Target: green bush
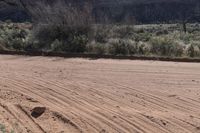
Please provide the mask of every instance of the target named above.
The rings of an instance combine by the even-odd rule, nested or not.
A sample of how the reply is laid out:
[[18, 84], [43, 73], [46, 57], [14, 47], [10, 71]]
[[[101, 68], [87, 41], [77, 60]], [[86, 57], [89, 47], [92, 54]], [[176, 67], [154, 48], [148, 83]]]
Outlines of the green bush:
[[0, 39], [0, 50], [5, 50], [5, 43], [3, 39], [1, 37]]
[[107, 41], [109, 37], [111, 31], [111, 27], [105, 25], [101, 26], [103, 25], [98, 25], [93, 28], [93, 33], [91, 34], [94, 34], [94, 40], [98, 43], [107, 43]]
[[62, 44], [63, 46], [62, 42], [61, 42], [57, 39], [51, 43], [51, 51], [63, 52], [62, 51]]
[[108, 49], [106, 45], [107, 44], [97, 43], [96, 42], [88, 44], [86, 48], [86, 52], [94, 54], [99, 54], [100, 55], [107, 54]]
[[192, 45], [191, 43], [187, 49], [187, 53], [189, 57], [199, 57], [200, 55], [200, 44], [198, 43], [192, 43]]
[[151, 45], [151, 50], [152, 54], [163, 56], [180, 56], [182, 55], [184, 50], [183, 46], [180, 45], [172, 39], [167, 37], [154, 37], [156, 38], [152, 38], [150, 41]]
[[131, 38], [129, 37], [133, 36], [135, 31], [133, 30], [135, 30], [134, 27], [135, 26], [125, 25], [116, 25], [118, 26], [113, 26], [113, 30], [112, 28], [114, 36], [113, 37], [117, 38], [126, 39]]
[[14, 39], [16, 40], [12, 40], [11, 44], [9, 45], [11, 45], [13, 49], [18, 50], [23, 50], [24, 48], [24, 42], [20, 39]]
[[137, 45], [134, 41], [130, 40], [123, 40], [121, 39], [119, 40], [116, 39], [109, 42], [109, 52], [110, 54], [119, 55], [132, 55], [137, 53]]
[[28, 34], [28, 31], [24, 29], [20, 29], [20, 28], [13, 24], [3, 24], [5, 25], [1, 25], [0, 32], [0, 39], [1, 47], [4, 49], [17, 50], [21, 50], [23, 49], [25, 44], [25, 40]]
[[150, 53], [150, 45], [148, 44], [143, 42], [139, 42], [137, 46], [137, 50], [139, 50], [136, 52], [140, 55], [149, 55]]
[[144, 32], [145, 33], [134, 34], [134, 36], [132, 38], [137, 42], [141, 42], [139, 41], [146, 42], [150, 40], [152, 35], [150, 33]]
[[160, 30], [156, 31], [155, 35], [159, 36], [162, 35], [166, 35], [170, 33], [165, 29], [166, 30]]
[[32, 34], [33, 36], [31, 40], [30, 38], [29, 44], [27, 48], [29, 49], [42, 50], [47, 50], [69, 52], [73, 52], [77, 53], [84, 52], [86, 48], [86, 44], [88, 43], [89, 39], [88, 35], [90, 28], [88, 27], [72, 27], [56, 25], [39, 25], [38, 27], [33, 30]]
[[86, 46], [88, 42], [88, 37], [85, 35], [78, 35], [74, 34], [70, 40], [64, 41], [63, 45], [63, 49], [66, 53], [67, 52], [82, 53], [86, 51]]

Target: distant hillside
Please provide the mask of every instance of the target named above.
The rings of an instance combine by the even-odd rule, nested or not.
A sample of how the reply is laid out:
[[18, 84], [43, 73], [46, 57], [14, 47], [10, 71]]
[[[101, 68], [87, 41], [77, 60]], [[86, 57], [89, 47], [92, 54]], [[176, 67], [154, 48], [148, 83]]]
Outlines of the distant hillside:
[[[189, 16], [190, 16], [190, 21], [195, 21], [194, 17], [193, 15], [197, 12], [199, 12], [200, 4], [199, 0], [95, 0], [91, 0], [93, 7], [93, 12], [92, 12], [95, 19], [98, 23], [128, 22], [128, 21], [133, 22], [133, 21], [139, 23], [153, 23], [168, 22], [166, 23], [172, 22], [179, 21]], [[20, 2], [18, 1], [20, 0], [5, 0], [2, 2], [3, 0], [0, 0], [0, 20], [7, 20], [9, 19], [15, 21], [21, 21], [30, 20], [31, 16], [29, 16], [27, 12], [22, 8], [19, 5], [5, 4], [5, 1], [10, 1], [16, 3]], [[31, 6], [35, 6], [35, 3], [39, 1], [45, 1], [48, 6], [48, 4], [52, 4], [56, 1], [54, 0], [33, 0], [35, 1], [31, 1]], [[77, 3], [81, 4], [82, 0], [64, 0], [67, 2]], [[26, 3], [29, 1], [30, 4], [30, 0], [21, 0]]]
[[200, 5], [200, 1], [198, 0], [124, 0], [122, 1], [118, 0], [118, 2], [114, 2], [114, 0], [112, 0], [108, 2], [105, 1], [107, 0], [101, 0], [100, 4], [97, 4], [94, 8], [95, 17], [98, 22], [102, 21], [102, 18], [109, 18], [110, 21], [119, 22], [121, 22], [133, 16], [134, 16], [136, 22], [141, 23], [151, 23], [168, 22], [166, 23], [178, 21], [190, 17], [190, 21], [196, 21], [194, 17], [194, 13], [199, 12]]
[[30, 20], [30, 16], [21, 8], [13, 5], [9, 5], [4, 2], [1, 2], [1, 0], [0, 1], [0, 20], [10, 20], [18, 22], [22, 22], [28, 20]]

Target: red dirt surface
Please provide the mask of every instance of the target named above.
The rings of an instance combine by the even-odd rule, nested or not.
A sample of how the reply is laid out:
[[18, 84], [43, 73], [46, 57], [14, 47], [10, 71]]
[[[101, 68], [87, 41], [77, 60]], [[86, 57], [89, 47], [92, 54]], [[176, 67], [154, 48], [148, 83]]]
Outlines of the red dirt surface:
[[14, 56], [0, 55], [0, 124], [5, 125], [8, 132], [12, 130], [16, 133], [44, 133], [42, 132], [52, 133], [143, 133], [200, 133], [200, 64], [196, 63], [180, 63], [170, 62], [148, 61], [112, 60], [107, 60], [101, 59], [97, 60], [81, 59], [69, 59], [59, 58]]

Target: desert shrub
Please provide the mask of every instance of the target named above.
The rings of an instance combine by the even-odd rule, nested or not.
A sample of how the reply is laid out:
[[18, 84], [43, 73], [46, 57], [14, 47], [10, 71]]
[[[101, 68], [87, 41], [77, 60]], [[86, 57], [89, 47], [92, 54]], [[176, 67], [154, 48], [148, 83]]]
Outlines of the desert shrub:
[[143, 33], [135, 34], [134, 35], [132, 38], [137, 42], [142, 41], [142, 42], [146, 42], [150, 40], [152, 36], [150, 33], [146, 32]]
[[119, 41], [118, 43], [111, 43], [109, 49], [109, 53], [113, 54], [114, 55], [127, 55], [128, 53], [128, 49], [125, 43], [123, 43]]
[[134, 33], [135, 31], [134, 30], [134, 26], [132, 25], [133, 26], [129, 25], [115, 25], [115, 27], [114, 25], [112, 29], [113, 37], [116, 38], [127, 39], [131, 37]]
[[103, 30], [103, 31], [96, 32], [98, 33], [95, 35], [95, 38], [96, 42], [102, 43], [106, 43], [107, 41], [107, 35], [106, 31]]
[[77, 53], [85, 51], [86, 45], [88, 42], [88, 35], [90, 28], [91, 27], [75, 27], [71, 26], [71, 27], [66, 26], [54, 25], [40, 25], [35, 29], [34, 29], [32, 33], [33, 38], [30, 39], [29, 44], [28, 46], [27, 44], [27, 48], [31, 50], [50, 50], [54, 51], [73, 52], [77, 52]]
[[4, 42], [0, 39], [0, 50], [5, 50], [5, 46]]
[[111, 26], [107, 25], [98, 25], [93, 27], [93, 32], [92, 30], [93, 33], [91, 34], [94, 34], [94, 38], [93, 39], [98, 43], [107, 43], [108, 39], [109, 39], [109, 35], [111, 35]]
[[138, 42], [137, 49], [137, 53], [140, 55], [146, 55], [150, 54], [150, 45], [147, 43], [142, 42]]
[[124, 42], [126, 45], [128, 49], [128, 53], [129, 55], [133, 55], [138, 53], [138, 46], [137, 42], [130, 40], [124, 40]]
[[86, 44], [87, 44], [89, 40], [89, 36], [90, 28], [92, 21], [91, 6], [90, 2], [86, 1], [84, 1], [78, 6], [73, 3], [75, 2], [66, 2], [62, 0], [60, 1], [56, 1], [52, 4], [45, 6], [47, 4], [43, 1], [39, 1], [35, 4], [37, 4], [37, 9], [36, 9], [32, 7], [27, 7], [27, 9], [32, 17], [35, 24], [35, 25], [34, 29], [32, 33], [32, 39], [30, 39], [30, 43], [27, 45], [27, 49], [41, 50], [44, 51], [48, 50], [68, 52], [72, 52], [77, 53], [84, 52], [86, 49]]
[[34, 27], [33, 32], [32, 30], [32, 34], [33, 38], [32, 38], [36, 43], [36, 41], [38, 42], [38, 46], [35, 48], [40, 49], [41, 49], [45, 47], [49, 47], [52, 42], [57, 39], [57, 37], [60, 31], [57, 31], [60, 29], [57, 29], [54, 25], [50, 26], [52, 25], [37, 25], [37, 27]]
[[9, 24], [5, 23], [7, 24], [1, 25], [0, 34], [0, 39], [1, 47], [4, 47], [4, 49], [17, 50], [22, 50], [24, 49], [25, 41], [25, 40], [27, 36], [29, 31], [28, 31], [24, 29], [20, 29], [20, 28], [13, 24]]
[[174, 48], [173, 52], [175, 53], [171, 54], [172, 55], [178, 57], [179, 57], [183, 56], [184, 52], [185, 46], [182, 45], [177, 42], [175, 42]]
[[187, 53], [189, 57], [194, 57], [195, 55], [195, 50], [193, 45], [190, 45], [187, 50]]
[[180, 34], [180, 38], [179, 39], [183, 41], [184, 41], [185, 44], [188, 44], [193, 41], [199, 41], [200, 37], [198, 36], [200, 36], [199, 32], [195, 33], [192, 33]]
[[120, 39], [119, 40], [115, 39], [114, 40], [110, 40], [109, 43], [109, 52], [110, 54], [119, 55], [132, 55], [137, 53], [137, 45], [134, 41], [130, 40], [126, 40]]
[[82, 34], [71, 34], [71, 38], [70, 36], [69, 40], [65, 41], [63, 47], [65, 48], [63, 48], [65, 52], [71, 52], [80, 53], [85, 52], [87, 43], [88, 43], [88, 39], [87, 35], [80, 33]]
[[23, 50], [24, 48], [24, 42], [20, 39], [15, 39], [13, 40], [12, 40], [11, 44], [9, 45], [11, 45], [13, 49], [18, 50]]
[[156, 34], [158, 36], [162, 35], [166, 35], [170, 33], [165, 29], [164, 30], [160, 30], [156, 31], [155, 35]]
[[88, 44], [86, 48], [86, 52], [94, 54], [99, 54], [100, 55], [107, 54], [108, 49], [106, 44], [99, 43], [95, 42]]
[[193, 43], [189, 45], [187, 49], [187, 53], [189, 57], [199, 57], [200, 55], [200, 44], [195, 42], [193, 42]]
[[39, 50], [39, 42], [34, 40], [28, 40], [24, 48], [25, 51], [35, 51]]
[[62, 42], [57, 39], [55, 40], [51, 43], [51, 51], [62, 52], [62, 44], [63, 46]]
[[146, 32], [144, 28], [141, 28], [133, 30], [136, 32], [134, 33], [145, 33]]
[[176, 42], [171, 38], [165, 37], [154, 37], [156, 38], [152, 38], [150, 41], [151, 45], [151, 50], [152, 54], [163, 56], [181, 56], [183, 53], [183, 47]]

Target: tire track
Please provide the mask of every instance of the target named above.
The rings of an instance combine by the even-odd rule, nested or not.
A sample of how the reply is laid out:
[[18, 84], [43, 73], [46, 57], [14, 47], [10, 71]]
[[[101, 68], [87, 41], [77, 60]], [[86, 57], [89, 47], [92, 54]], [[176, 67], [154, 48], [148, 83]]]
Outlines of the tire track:
[[[133, 61], [101, 60], [71, 59], [65, 59], [54, 61], [49, 58], [39, 57], [30, 60], [21, 56], [20, 58], [13, 56], [2, 56], [0, 59], [0, 92], [0, 102], [2, 105], [0, 109], [6, 113], [0, 115], [6, 121], [6, 117], [11, 119], [6, 122], [7, 126], [12, 127], [14, 121], [19, 121], [19, 129], [17, 131], [23, 130], [23, 132], [45, 132], [49, 133], [60, 132], [78, 133], [82, 132], [95, 133], [103, 132], [124, 133], [151, 133], [158, 132], [169, 133], [178, 132], [182, 133], [199, 132], [200, 120], [200, 106], [198, 93], [200, 94], [199, 86], [200, 64], [195, 64], [164, 62]], [[46, 111], [38, 118], [33, 118], [30, 111], [37, 106], [46, 106]]]

